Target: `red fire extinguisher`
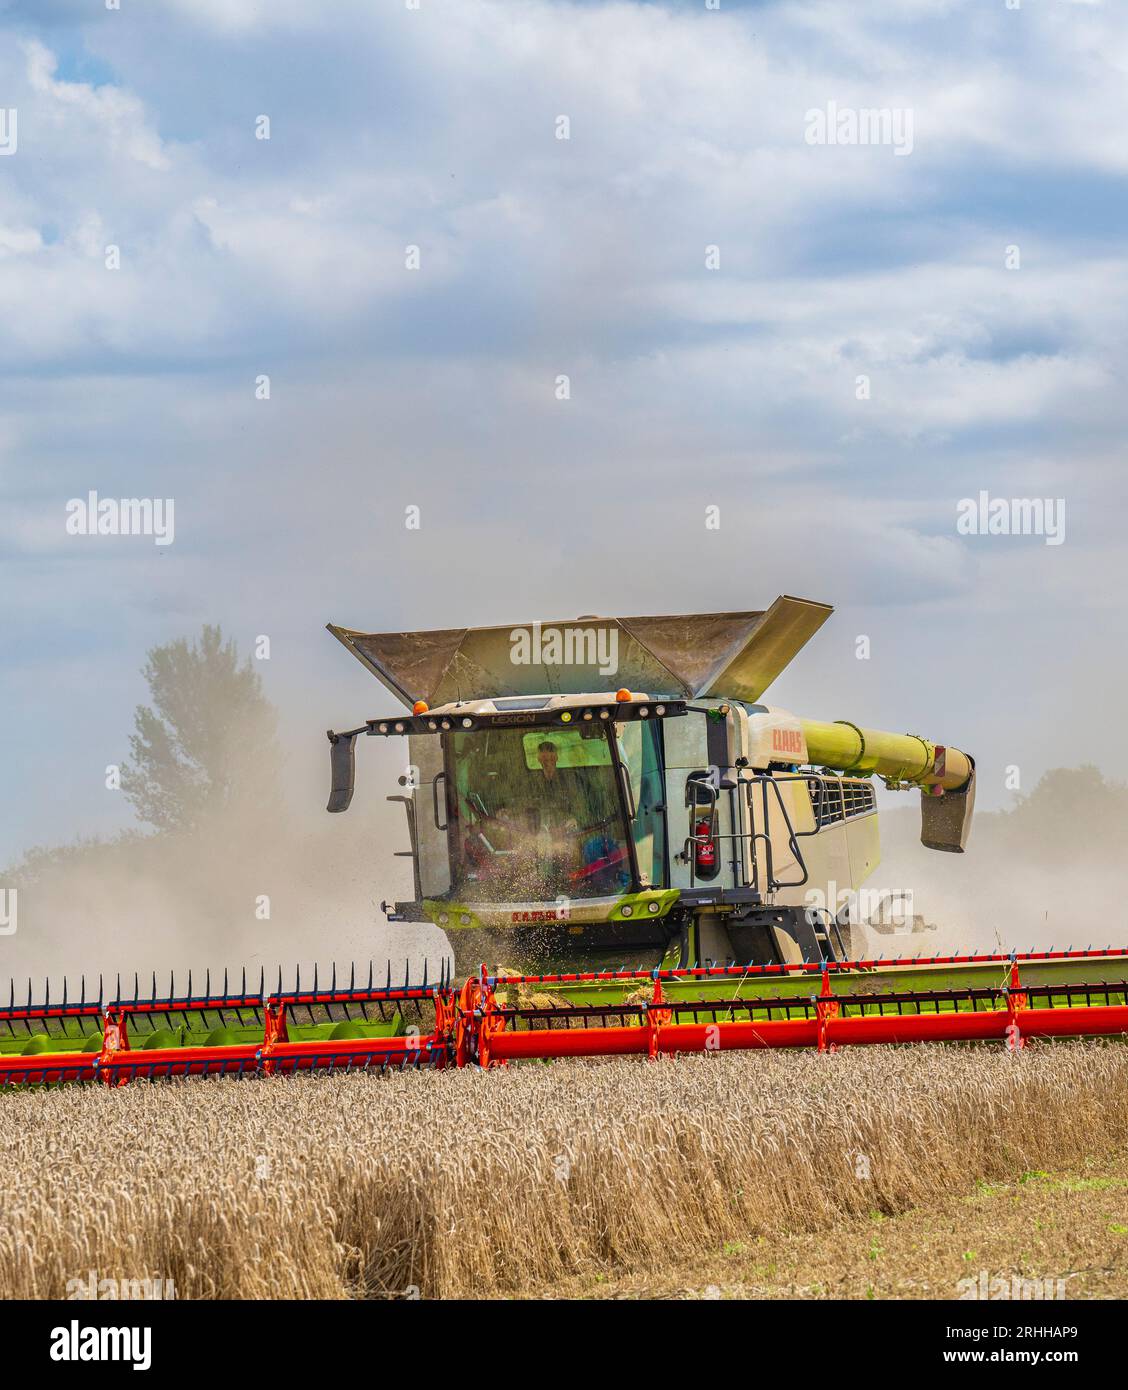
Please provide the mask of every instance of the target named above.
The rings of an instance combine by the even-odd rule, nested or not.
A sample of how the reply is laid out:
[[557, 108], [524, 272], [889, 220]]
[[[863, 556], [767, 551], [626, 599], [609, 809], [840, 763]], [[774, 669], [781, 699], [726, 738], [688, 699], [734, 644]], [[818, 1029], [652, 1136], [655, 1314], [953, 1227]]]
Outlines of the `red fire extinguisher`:
[[704, 877], [710, 876], [716, 870], [716, 843], [713, 837], [713, 827], [710, 819], [701, 819], [695, 823], [694, 829], [695, 849], [695, 865], [697, 873]]

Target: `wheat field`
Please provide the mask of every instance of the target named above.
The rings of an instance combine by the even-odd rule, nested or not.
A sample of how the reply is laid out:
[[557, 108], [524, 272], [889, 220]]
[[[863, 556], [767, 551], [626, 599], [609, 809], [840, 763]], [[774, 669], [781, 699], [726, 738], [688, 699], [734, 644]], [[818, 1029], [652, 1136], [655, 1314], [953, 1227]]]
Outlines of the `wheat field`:
[[1115, 1044], [1035, 1046], [1022, 1053], [937, 1047], [841, 1051], [833, 1055], [769, 1053], [528, 1065], [488, 1071], [173, 1082], [0, 1094], [0, 1297], [66, 1297], [69, 1281], [90, 1277], [171, 1281], [179, 1298], [495, 1297], [597, 1271], [637, 1271], [714, 1251], [726, 1240], [818, 1230], [866, 1212], [900, 1213], [941, 1193], [1076, 1161], [1093, 1152], [1123, 1149], [1128, 1138], [1128, 1050]]

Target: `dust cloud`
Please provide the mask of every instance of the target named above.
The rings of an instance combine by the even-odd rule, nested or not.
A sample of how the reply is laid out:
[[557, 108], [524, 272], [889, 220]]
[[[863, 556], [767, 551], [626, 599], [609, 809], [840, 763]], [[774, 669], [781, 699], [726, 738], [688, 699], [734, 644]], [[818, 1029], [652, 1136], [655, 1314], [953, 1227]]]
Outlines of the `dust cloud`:
[[83, 973], [96, 994], [99, 974], [112, 989], [119, 971], [123, 990], [132, 992], [134, 971], [147, 993], [155, 970], [159, 991], [166, 991], [173, 970], [181, 993], [191, 968], [193, 990], [202, 990], [208, 968], [214, 989], [229, 968], [233, 985], [246, 966], [248, 985], [257, 989], [260, 971], [276, 986], [279, 965], [287, 986], [300, 966], [303, 983], [319, 968], [320, 980], [328, 980], [335, 962], [347, 981], [351, 962], [366, 982], [370, 960], [381, 980], [390, 962], [393, 978], [421, 979], [425, 961], [433, 979], [450, 953], [445, 938], [435, 927], [388, 923], [380, 903], [412, 897], [411, 860], [394, 857], [410, 844], [403, 806], [386, 804], [383, 796], [398, 792], [396, 758], [358, 759], [357, 796], [349, 813], [329, 816], [324, 809], [329, 787], [328, 744], [321, 733], [322, 759], [315, 770], [296, 760], [283, 765], [279, 794], [266, 801], [243, 795], [238, 804], [213, 813], [193, 832], [127, 833], [117, 838], [36, 850], [0, 874], [0, 884], [17, 892], [16, 932], [0, 937], [0, 991], [7, 1003], [9, 976], [26, 998], [29, 976], [37, 1001], [49, 976], [53, 998], [61, 991], [64, 974], [73, 993]]
[[[1094, 766], [1048, 771], [1028, 795], [1018, 797], [1012, 810], [977, 814], [964, 855], [927, 851], [919, 842], [920, 816], [916, 807], [882, 812], [883, 861], [872, 881], [913, 891], [914, 909], [938, 930], [912, 936], [911, 952], [1034, 950], [1128, 945], [1119, 905], [1121, 855], [1128, 835], [1128, 787], [1105, 781]], [[870, 933], [867, 938], [875, 950], [894, 955], [907, 938]]]

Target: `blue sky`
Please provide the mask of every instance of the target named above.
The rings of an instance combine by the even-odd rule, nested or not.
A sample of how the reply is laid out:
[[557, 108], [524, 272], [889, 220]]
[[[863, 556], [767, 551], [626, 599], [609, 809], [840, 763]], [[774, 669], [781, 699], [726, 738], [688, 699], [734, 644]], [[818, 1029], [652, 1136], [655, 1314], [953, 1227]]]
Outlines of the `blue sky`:
[[[0, 801], [0, 864], [28, 848], [129, 823], [103, 769], [125, 756], [146, 648], [218, 620], [246, 646], [261, 632], [273, 639], [265, 683], [284, 714], [295, 803], [321, 806], [324, 728], [380, 712], [387, 698], [321, 629], [327, 620], [374, 629], [513, 621], [535, 617], [762, 607], [783, 591], [832, 602], [840, 611], [772, 696], [806, 714], [920, 731], [978, 754], [983, 806], [1006, 804], [1002, 769], [1017, 764], [1028, 787], [1045, 767], [1091, 760], [1125, 777], [1124, 580], [1128, 19], [1118, 6], [1055, 1], [870, 4], [566, 4], [537, 0], [334, 3], [173, 0], [112, 10], [57, 1], [0, 5], [0, 107], [18, 110], [18, 149], [0, 160], [0, 719], [6, 794]], [[176, 541], [65, 535], [65, 502], [89, 492], [176, 499]], [[1067, 541], [957, 535], [956, 502], [983, 489], [1002, 497], [1065, 497]], [[808, 145], [805, 116], [828, 104], [912, 111], [913, 149]], [[422, 506], [422, 530], [403, 529], [406, 505]], [[721, 531], [704, 530], [706, 505], [722, 505]], [[872, 659], [854, 660], [858, 633], [872, 637]], [[571, 400], [554, 398], [558, 374], [571, 377]], [[421, 269], [405, 270], [405, 246], [420, 247]], [[255, 400], [255, 377], [266, 373], [272, 398]]]

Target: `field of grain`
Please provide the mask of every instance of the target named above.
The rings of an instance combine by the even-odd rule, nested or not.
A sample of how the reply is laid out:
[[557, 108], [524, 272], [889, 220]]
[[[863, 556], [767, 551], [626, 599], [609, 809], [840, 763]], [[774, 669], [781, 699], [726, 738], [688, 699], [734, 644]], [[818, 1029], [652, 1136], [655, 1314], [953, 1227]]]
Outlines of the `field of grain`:
[[494, 1296], [551, 1289], [574, 1293], [594, 1281], [627, 1278], [661, 1284], [661, 1270], [679, 1262], [707, 1279], [711, 1259], [750, 1242], [799, 1240], [904, 1213], [1035, 1172], [1069, 1168], [1128, 1148], [1128, 1050], [1118, 1044], [1036, 1046], [1023, 1053], [936, 1047], [844, 1051], [833, 1055], [768, 1053], [526, 1066], [497, 1071], [147, 1084], [0, 1094], [0, 1297], [63, 1297], [77, 1279], [170, 1280], [179, 1298]]

